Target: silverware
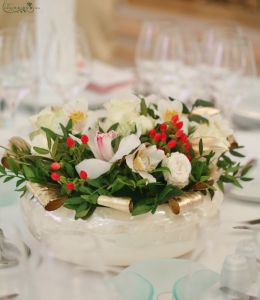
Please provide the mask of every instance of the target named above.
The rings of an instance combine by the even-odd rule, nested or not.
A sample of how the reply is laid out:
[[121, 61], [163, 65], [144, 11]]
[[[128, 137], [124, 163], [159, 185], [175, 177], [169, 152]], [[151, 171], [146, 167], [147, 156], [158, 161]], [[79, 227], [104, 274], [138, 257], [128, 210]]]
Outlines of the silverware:
[[4, 300], [13, 299], [19, 296], [19, 294], [15, 293], [13, 294], [6, 295], [4, 296], [0, 296], [0, 300]]

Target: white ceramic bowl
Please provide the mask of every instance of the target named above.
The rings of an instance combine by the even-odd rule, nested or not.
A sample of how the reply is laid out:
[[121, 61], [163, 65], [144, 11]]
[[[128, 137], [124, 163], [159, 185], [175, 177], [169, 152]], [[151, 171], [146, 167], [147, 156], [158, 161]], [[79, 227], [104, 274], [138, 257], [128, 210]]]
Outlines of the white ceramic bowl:
[[[24, 196], [21, 202], [22, 210], [29, 228], [34, 237], [43, 241], [56, 257], [69, 262], [85, 265], [89, 264], [89, 257], [88, 252], [93, 251], [100, 252], [100, 255], [105, 258], [107, 264], [111, 266], [125, 266], [145, 259], [178, 257], [192, 250], [195, 246], [198, 235], [200, 222], [206, 218], [210, 218], [218, 215], [219, 209], [224, 196], [221, 192], [216, 192], [212, 201], [206, 195], [203, 203], [200, 207], [182, 215], [175, 216], [166, 204], [159, 207], [154, 215], [149, 213], [134, 217], [122, 212], [119, 212], [109, 208], [101, 207], [97, 208], [93, 215], [87, 220], [74, 220], [74, 211], [62, 207], [57, 210], [50, 212], [46, 211], [32, 195], [28, 193]], [[93, 245], [94, 240], [95, 249]]]

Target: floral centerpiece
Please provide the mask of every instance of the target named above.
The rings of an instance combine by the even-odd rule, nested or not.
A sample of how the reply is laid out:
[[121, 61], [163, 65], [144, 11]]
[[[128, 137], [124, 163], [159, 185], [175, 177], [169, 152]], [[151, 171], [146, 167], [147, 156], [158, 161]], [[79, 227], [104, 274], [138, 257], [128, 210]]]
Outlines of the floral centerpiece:
[[241, 166], [239, 162], [233, 161], [232, 156], [243, 156], [236, 150], [241, 148], [234, 139], [233, 133], [221, 116], [219, 111], [212, 107], [212, 103], [202, 100], [197, 100], [190, 109], [185, 104], [173, 99], [154, 101], [142, 98], [133, 100], [113, 100], [104, 104], [104, 110], [91, 111], [85, 103], [76, 102], [67, 104], [62, 107], [48, 107], [32, 118], [33, 129], [30, 135], [30, 143], [18, 137], [12, 138], [2, 159], [0, 175], [6, 182], [16, 178], [17, 191], [24, 192], [29, 189], [47, 210], [55, 210], [62, 206], [75, 211], [75, 218], [88, 219], [99, 206], [109, 207], [113, 209], [128, 212], [134, 216], [147, 213], [154, 213], [161, 204], [169, 203], [173, 212], [178, 214], [183, 207], [193, 205], [200, 202], [202, 196], [208, 194], [213, 197], [217, 188], [223, 190], [225, 182], [241, 187], [240, 181], [251, 180], [245, 176], [251, 165]]

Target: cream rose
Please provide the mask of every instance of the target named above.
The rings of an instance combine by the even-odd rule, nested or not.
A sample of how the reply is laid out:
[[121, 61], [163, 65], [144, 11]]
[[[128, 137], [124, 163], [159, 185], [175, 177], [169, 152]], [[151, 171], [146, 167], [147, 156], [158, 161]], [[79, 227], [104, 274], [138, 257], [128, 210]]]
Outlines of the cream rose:
[[170, 157], [164, 159], [163, 162], [163, 166], [167, 167], [170, 171], [171, 172], [164, 172], [164, 177], [168, 184], [170, 184], [181, 188], [185, 187], [188, 183], [189, 181], [189, 177], [191, 170], [191, 166], [190, 162], [187, 157], [183, 154], [178, 152], [174, 152], [176, 153], [172, 153]]
[[105, 130], [107, 130], [112, 124], [116, 123], [120, 123], [120, 125], [117, 130], [119, 132], [123, 134], [126, 134], [134, 128], [134, 123], [136, 119], [140, 116], [139, 112], [140, 108], [140, 101], [139, 99], [131, 100], [123, 100], [113, 99], [106, 103], [104, 106], [106, 110], [107, 118], [104, 124], [103, 125]]
[[140, 116], [135, 120], [134, 121], [134, 122], [136, 125], [138, 129], [140, 129], [142, 134], [146, 134], [145, 133], [153, 128], [155, 124], [155, 122], [152, 118], [141, 115], [142, 116]]

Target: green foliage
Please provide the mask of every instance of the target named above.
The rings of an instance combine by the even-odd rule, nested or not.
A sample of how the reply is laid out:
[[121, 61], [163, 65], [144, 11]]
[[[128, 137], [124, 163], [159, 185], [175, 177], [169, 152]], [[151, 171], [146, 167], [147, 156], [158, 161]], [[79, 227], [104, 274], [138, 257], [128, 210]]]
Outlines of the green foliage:
[[[199, 191], [204, 194], [208, 193], [212, 198], [216, 190], [211, 175], [211, 169], [213, 161], [221, 171], [221, 175], [216, 183], [222, 191], [226, 182], [241, 188], [241, 181], [245, 182], [251, 180], [247, 175], [251, 167], [250, 163], [242, 167], [230, 157], [244, 157], [238, 150], [242, 147], [234, 147], [227, 153], [223, 153], [218, 159], [213, 151], [205, 151], [202, 138], [199, 142], [199, 153], [195, 153], [192, 146], [189, 151], [192, 169], [189, 178], [189, 183], [185, 188], [181, 188], [167, 184], [164, 177], [165, 173], [171, 171], [160, 163], [151, 173], [157, 181], [150, 183], [132, 170], [127, 166], [124, 158], [114, 163], [108, 172], [95, 179], [81, 179], [76, 171], [75, 166], [85, 159], [93, 158], [94, 156], [88, 145], [80, 143], [80, 135], [75, 135], [75, 147], [68, 148], [66, 141], [68, 137], [73, 137], [71, 119], [66, 126], [60, 123], [61, 133], [60, 135], [45, 127], [40, 129], [46, 134], [47, 148], [34, 147], [33, 149], [36, 154], [32, 154], [29, 149], [22, 149], [13, 145], [7, 156], [5, 165], [0, 165], [0, 178], [5, 182], [16, 180], [16, 190], [22, 193], [26, 193], [26, 182], [29, 181], [41, 184], [55, 189], [66, 198], [64, 207], [74, 210], [76, 219], [80, 218], [85, 219], [91, 215], [99, 205], [98, 200], [99, 196], [103, 195], [119, 197], [130, 197], [133, 202], [132, 216], [148, 213], [155, 213], [159, 205], [166, 203], [172, 198], [178, 196], [187, 191]], [[192, 109], [196, 107], [211, 107], [212, 103], [199, 99], [194, 104], [191, 110], [183, 103], [183, 114], [186, 114], [189, 120], [200, 124], [208, 124], [208, 119], [192, 113]], [[140, 105], [140, 114], [158, 120], [156, 103], [147, 105], [142, 97]], [[51, 166], [52, 162], [58, 162], [61, 167], [54, 171], [59, 174], [59, 181], [54, 181], [51, 177], [52, 173]], [[113, 151], [116, 152], [123, 137], [119, 134], [112, 142]], [[155, 144], [146, 133], [140, 136], [141, 142]], [[173, 151], [179, 151], [185, 154], [185, 145], [179, 143]], [[107, 131], [117, 130], [120, 124], [115, 122]], [[196, 126], [189, 126], [188, 137], [196, 131]], [[157, 145], [163, 150], [166, 144], [161, 142]], [[160, 124], [155, 124], [156, 132], [160, 132]], [[73, 183], [73, 190], [67, 188], [67, 183]], [[175, 132], [171, 133], [170, 139], [175, 138]], [[99, 132], [105, 131], [99, 125]], [[136, 126], [130, 133], [136, 133]], [[165, 151], [166, 155], [170, 155], [170, 151]], [[175, 101], [172, 97], [169, 101]], [[167, 126], [171, 123], [166, 122]]]

